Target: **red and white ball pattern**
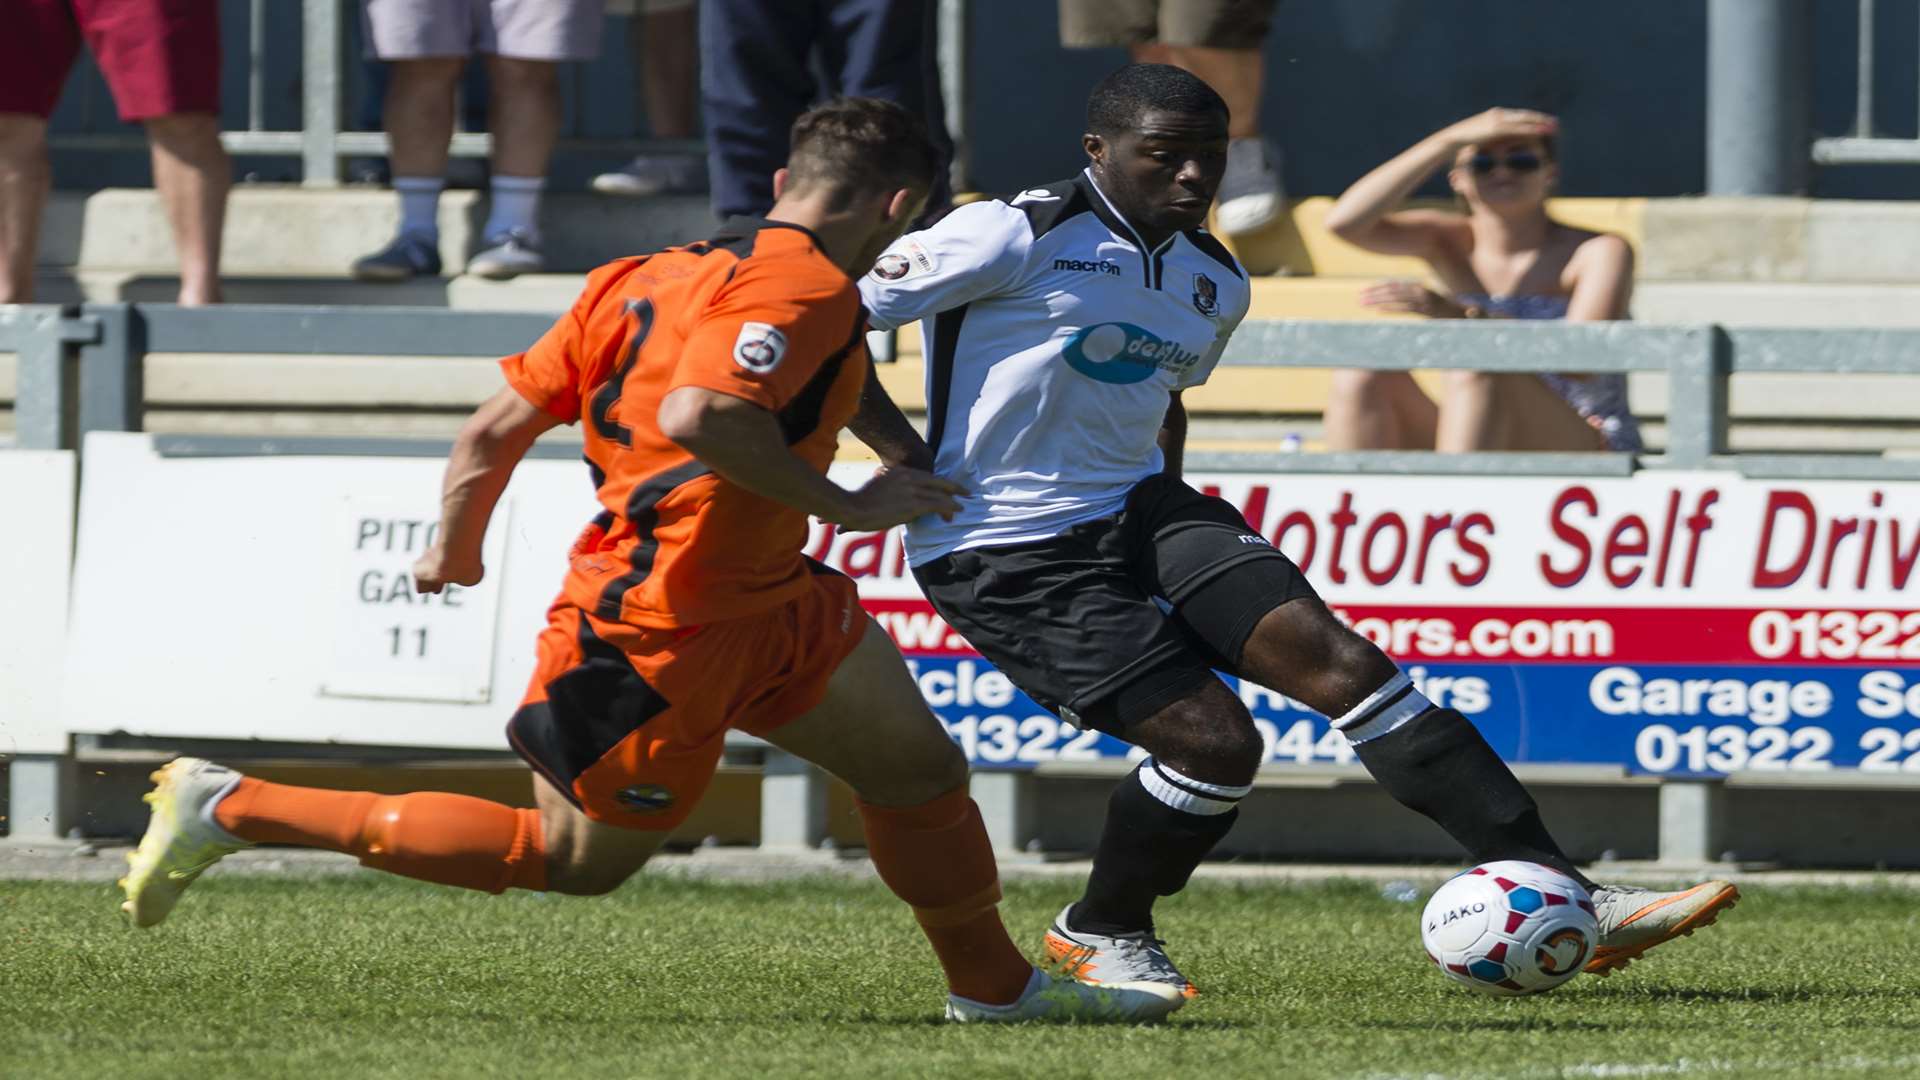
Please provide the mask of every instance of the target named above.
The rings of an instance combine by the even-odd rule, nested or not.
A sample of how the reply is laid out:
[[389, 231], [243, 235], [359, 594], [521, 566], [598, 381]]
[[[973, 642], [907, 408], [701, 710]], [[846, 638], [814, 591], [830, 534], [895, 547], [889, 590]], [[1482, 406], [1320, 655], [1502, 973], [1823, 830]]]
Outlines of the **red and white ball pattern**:
[[1597, 944], [1598, 929], [1591, 897], [1577, 882], [1556, 870], [1530, 862], [1502, 861], [1477, 866], [1447, 881], [1432, 895], [1421, 916], [1422, 941], [1429, 958], [1449, 977], [1477, 991], [1503, 997], [1539, 993], [1563, 984], [1581, 971]]

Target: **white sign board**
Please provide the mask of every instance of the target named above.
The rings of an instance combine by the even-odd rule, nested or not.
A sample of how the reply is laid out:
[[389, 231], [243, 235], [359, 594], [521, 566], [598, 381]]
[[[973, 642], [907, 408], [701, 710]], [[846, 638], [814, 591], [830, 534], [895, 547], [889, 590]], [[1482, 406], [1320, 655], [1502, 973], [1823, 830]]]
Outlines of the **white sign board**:
[[433, 498], [351, 494], [344, 498], [332, 541], [337, 545], [336, 600], [329, 661], [319, 692], [331, 696], [483, 704], [491, 700], [500, 584], [505, 571], [503, 538], [512, 512], [509, 504], [499, 505], [482, 548], [486, 577], [472, 588], [449, 584], [438, 594], [420, 594], [413, 585], [412, 566], [438, 538], [440, 506]]
[[58, 713], [59, 673], [67, 626], [75, 491], [75, 455], [65, 451], [0, 450], [0, 678], [0, 754], [64, 752], [68, 741]]
[[[570, 543], [599, 509], [586, 468], [576, 460], [525, 461], [516, 472], [486, 543], [487, 582], [431, 604], [393, 598], [426, 538], [417, 522], [437, 519], [444, 460], [332, 456], [161, 457], [146, 434], [94, 433], [88, 439], [70, 633], [59, 713], [67, 731], [505, 750], [504, 726], [526, 689], [547, 608], [561, 585]], [[380, 534], [360, 539], [363, 519], [379, 523]]]

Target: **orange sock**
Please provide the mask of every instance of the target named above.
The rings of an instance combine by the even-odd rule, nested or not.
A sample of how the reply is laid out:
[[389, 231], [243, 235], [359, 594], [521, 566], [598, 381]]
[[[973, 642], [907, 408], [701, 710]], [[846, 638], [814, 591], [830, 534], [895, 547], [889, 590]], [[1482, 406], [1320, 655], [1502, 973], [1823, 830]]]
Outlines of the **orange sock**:
[[466, 796], [436, 792], [419, 792], [396, 796], [287, 786], [245, 777], [213, 810], [217, 824], [244, 840], [322, 848], [354, 855], [366, 866], [407, 877], [498, 894], [511, 887], [543, 892], [548, 885], [539, 813]]
[[884, 883], [911, 907], [945, 971], [951, 993], [987, 1004], [1007, 1004], [1017, 999], [1029, 983], [1033, 968], [1008, 937], [996, 908], [1001, 896], [994, 857], [977, 807], [963, 786], [913, 808], [886, 808], [858, 802], [872, 861]]

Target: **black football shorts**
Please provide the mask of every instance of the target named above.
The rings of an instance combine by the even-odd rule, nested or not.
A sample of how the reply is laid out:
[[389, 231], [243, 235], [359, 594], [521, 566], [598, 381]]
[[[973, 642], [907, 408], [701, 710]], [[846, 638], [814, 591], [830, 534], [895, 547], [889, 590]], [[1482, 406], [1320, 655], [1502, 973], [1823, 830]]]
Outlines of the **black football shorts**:
[[1125, 729], [1195, 691], [1216, 670], [1234, 673], [1242, 648], [1261, 618], [1284, 602], [1315, 594], [1294, 563], [1249, 527], [1231, 503], [1199, 492], [1175, 478], [1157, 475], [1137, 484], [1120, 514], [1079, 524], [1043, 541], [957, 550], [914, 568], [914, 574], [936, 611], [976, 649], [1035, 701], [1076, 725], [1124, 736]]

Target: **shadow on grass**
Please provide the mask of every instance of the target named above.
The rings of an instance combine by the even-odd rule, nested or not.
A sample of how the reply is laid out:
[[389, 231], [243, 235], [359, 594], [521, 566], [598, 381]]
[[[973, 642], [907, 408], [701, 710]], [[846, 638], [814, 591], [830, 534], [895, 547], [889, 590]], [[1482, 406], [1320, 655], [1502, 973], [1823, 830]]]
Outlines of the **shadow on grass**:
[[[938, 1012], [911, 1015], [839, 1013], [797, 1010], [758, 1013], [753, 1016], [723, 1016], [685, 1011], [655, 1011], [647, 1016], [647, 1022], [668, 1025], [696, 1025], [707, 1028], [735, 1027], [757, 1031], [781, 1025], [816, 1028], [823, 1026], [912, 1030], [968, 1028], [993, 1028], [992, 1024], [958, 1025], [947, 1020]], [[1264, 1027], [1263, 1023], [1233, 1018], [1176, 1016], [1159, 1023], [1141, 1025], [1122, 1022], [1104, 1024], [1082, 1021], [1037, 1019], [1020, 1022], [1021, 1027], [1057, 1027], [1074, 1029], [1106, 1026], [1120, 1028], [1143, 1026], [1186, 1033], [1235, 1032]], [[564, 1023], [565, 1013], [554, 1013], [548, 1019]], [[528, 1018], [523, 1014], [515, 1014], [521, 1020]]]
[[1571, 1020], [1542, 1017], [1524, 1017], [1515, 1019], [1403, 1020], [1368, 1021], [1355, 1025], [1364, 1028], [1392, 1031], [1451, 1032], [1463, 1034], [1481, 1032], [1568, 1032], [1605, 1033], [1636, 1025], [1628, 1023], [1619, 1024], [1587, 1020]]
[[1787, 1004], [1870, 1000], [1878, 1006], [1898, 1000], [1914, 1000], [1919, 994], [1871, 987], [1851, 988], [1773, 988], [1757, 987], [1733, 988], [1637, 987], [1601, 985], [1587, 988], [1589, 996], [1611, 1002], [1643, 1000], [1674, 1004], [1701, 1003], [1725, 1004], [1736, 1003]]

